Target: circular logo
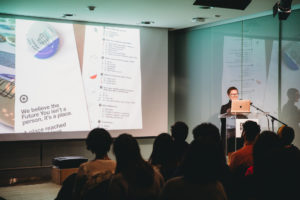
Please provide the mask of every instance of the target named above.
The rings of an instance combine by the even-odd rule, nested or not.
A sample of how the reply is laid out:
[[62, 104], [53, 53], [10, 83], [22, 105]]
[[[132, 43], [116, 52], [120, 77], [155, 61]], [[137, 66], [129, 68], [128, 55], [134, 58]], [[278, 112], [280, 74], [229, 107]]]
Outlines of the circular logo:
[[22, 103], [26, 103], [28, 100], [28, 96], [26, 95], [21, 95], [20, 98], [20, 102]]
[[59, 46], [59, 42], [60, 40], [56, 31], [50, 24], [39, 22], [37, 22], [32, 24], [28, 31], [26, 35], [28, 46], [33, 50], [34, 54], [35, 57], [41, 59], [45, 59], [50, 57], [54, 55], [57, 51]]

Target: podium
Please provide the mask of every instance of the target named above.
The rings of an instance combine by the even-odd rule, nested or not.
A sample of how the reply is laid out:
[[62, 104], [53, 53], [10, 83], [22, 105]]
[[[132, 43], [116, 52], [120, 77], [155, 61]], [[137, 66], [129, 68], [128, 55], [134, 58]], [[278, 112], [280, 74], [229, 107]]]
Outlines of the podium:
[[222, 138], [222, 142], [224, 147], [225, 156], [226, 155], [237, 150], [243, 146], [242, 130], [243, 126], [242, 126], [244, 122], [248, 121], [248, 120], [257, 122], [259, 125], [259, 121], [255, 114], [249, 113], [223, 113], [225, 114], [220, 114], [219, 117], [221, 119], [222, 123], [226, 123], [225, 126], [226, 126], [225, 130], [225, 138]]

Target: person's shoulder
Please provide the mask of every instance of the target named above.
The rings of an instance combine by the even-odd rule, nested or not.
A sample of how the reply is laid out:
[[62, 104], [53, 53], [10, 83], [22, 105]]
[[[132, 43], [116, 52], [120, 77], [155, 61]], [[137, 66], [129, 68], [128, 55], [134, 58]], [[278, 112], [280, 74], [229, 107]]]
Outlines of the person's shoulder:
[[82, 171], [86, 170], [89, 165], [91, 165], [92, 161], [89, 161], [85, 162], [81, 164], [80, 163], [79, 170], [84, 170]]
[[159, 182], [159, 185], [163, 186], [164, 184], [164, 178], [161, 173], [158, 167], [153, 165], [152, 167], [154, 172], [154, 179], [158, 184]]
[[110, 184], [115, 185], [124, 185], [126, 182], [124, 177], [122, 173], [115, 173], [117, 174], [113, 174], [111, 178]]
[[165, 185], [172, 186], [176, 185], [180, 185], [184, 183], [185, 181], [184, 182], [184, 177], [182, 176], [178, 176], [180, 177], [175, 177], [168, 180]]

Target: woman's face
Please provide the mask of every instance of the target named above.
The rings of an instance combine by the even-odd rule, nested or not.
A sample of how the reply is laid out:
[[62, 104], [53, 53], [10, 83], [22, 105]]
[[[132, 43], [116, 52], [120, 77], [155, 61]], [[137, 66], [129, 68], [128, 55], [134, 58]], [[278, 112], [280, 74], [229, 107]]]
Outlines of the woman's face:
[[231, 101], [232, 100], [238, 100], [238, 94], [239, 96], [238, 90], [231, 90], [229, 95], [228, 95]]

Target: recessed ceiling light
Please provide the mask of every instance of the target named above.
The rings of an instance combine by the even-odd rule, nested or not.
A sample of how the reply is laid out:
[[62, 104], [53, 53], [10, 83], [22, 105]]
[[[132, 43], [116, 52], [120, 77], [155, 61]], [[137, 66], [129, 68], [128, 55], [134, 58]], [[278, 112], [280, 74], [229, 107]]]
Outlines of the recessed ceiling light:
[[88, 8], [90, 11], [94, 11], [96, 7], [97, 6], [88, 6]]
[[215, 7], [209, 6], [199, 6], [200, 9], [211, 9]]
[[64, 18], [67, 17], [71, 17], [76, 15], [73, 14], [63, 14], [62, 18], [63, 16]]
[[154, 24], [154, 21], [141, 21], [140, 24], [147, 25]]
[[205, 22], [205, 19], [207, 18], [201, 17], [194, 17], [193, 19], [192, 17], [192, 22]]

